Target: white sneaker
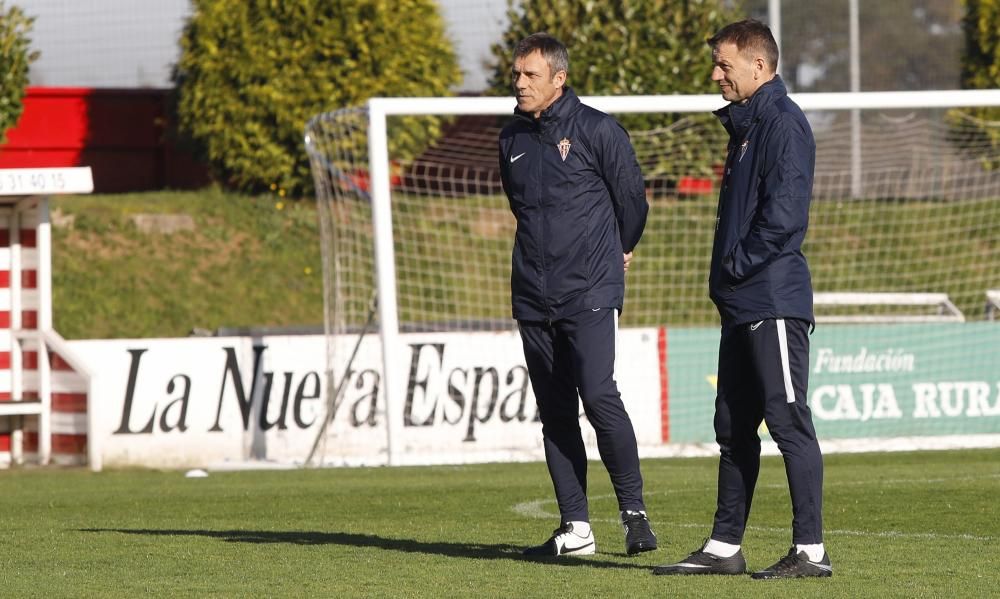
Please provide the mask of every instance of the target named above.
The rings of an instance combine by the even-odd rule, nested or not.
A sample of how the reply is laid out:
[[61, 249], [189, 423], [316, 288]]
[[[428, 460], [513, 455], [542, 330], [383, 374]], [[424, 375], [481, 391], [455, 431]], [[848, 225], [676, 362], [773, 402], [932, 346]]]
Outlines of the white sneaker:
[[543, 544], [525, 549], [522, 554], [526, 556], [551, 556], [574, 555], [593, 555], [596, 551], [596, 544], [592, 529], [585, 535], [581, 535], [574, 531], [572, 523], [565, 523], [555, 530], [550, 538]]

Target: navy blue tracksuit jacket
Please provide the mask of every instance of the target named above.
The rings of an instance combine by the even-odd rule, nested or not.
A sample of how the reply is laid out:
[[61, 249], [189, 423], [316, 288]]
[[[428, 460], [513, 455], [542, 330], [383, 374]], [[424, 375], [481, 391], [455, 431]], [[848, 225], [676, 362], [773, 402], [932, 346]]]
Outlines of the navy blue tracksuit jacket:
[[724, 327], [776, 318], [793, 318], [813, 322], [812, 288], [809, 268], [800, 247], [806, 234], [814, 171], [815, 144], [810, 127], [801, 109], [788, 98], [784, 82], [777, 76], [757, 90], [746, 104], [732, 104], [715, 112], [730, 136], [727, 159], [719, 203], [709, 282], [710, 294], [720, 313]]
[[517, 222], [512, 259], [512, 306], [514, 319], [540, 322], [552, 321], [592, 308], [622, 308], [624, 292], [623, 254], [632, 251], [642, 235], [648, 210], [641, 172], [627, 133], [612, 117], [582, 103], [571, 88], [565, 88], [561, 96], [537, 119], [515, 110], [515, 119], [500, 132], [499, 155], [502, 182]]

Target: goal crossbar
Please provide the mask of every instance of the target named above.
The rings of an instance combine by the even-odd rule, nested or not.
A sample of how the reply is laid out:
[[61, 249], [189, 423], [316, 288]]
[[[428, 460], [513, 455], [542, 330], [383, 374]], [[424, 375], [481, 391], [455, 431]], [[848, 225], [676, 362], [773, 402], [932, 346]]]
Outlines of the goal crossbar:
[[[1000, 105], [1000, 90], [953, 90], [945, 94], [939, 91], [825, 93], [793, 93], [789, 96], [804, 110], [903, 109], [938, 108], [955, 108]], [[436, 97], [390, 98], [379, 97], [368, 100], [368, 108], [372, 118], [389, 115], [474, 115], [507, 114], [513, 112], [514, 100], [509, 97]], [[605, 112], [656, 113], [669, 113], [706, 112], [725, 106], [725, 101], [717, 94], [691, 95], [605, 96], [582, 96], [581, 102]]]

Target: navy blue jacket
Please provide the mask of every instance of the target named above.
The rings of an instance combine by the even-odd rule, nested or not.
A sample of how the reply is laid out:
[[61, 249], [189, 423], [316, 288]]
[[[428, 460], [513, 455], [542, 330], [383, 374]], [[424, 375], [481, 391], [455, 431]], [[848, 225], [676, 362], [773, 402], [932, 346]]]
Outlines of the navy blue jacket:
[[731, 104], [715, 112], [730, 135], [727, 157], [720, 194], [709, 281], [710, 295], [719, 310], [723, 325], [734, 325], [774, 318], [795, 318], [813, 322], [813, 299], [810, 272], [801, 248], [807, 229], [815, 162], [815, 143], [810, 126], [800, 108], [790, 100], [780, 77], [776, 76], [757, 90], [745, 104]]
[[512, 259], [511, 285], [513, 317], [518, 320], [553, 321], [591, 308], [622, 308], [624, 293], [623, 253], [631, 252], [642, 235], [648, 210], [642, 175], [626, 131], [611, 117], [582, 103], [568, 86], [559, 98], [536, 119], [516, 109], [514, 119], [499, 134], [499, 158], [502, 183], [517, 223]]

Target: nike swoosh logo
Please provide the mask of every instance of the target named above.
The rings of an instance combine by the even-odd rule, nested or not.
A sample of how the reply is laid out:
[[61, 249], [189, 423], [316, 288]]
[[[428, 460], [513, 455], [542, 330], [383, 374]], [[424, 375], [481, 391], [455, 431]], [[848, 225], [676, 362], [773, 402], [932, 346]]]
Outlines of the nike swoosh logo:
[[594, 541], [577, 547], [568, 548], [564, 546], [560, 551], [560, 555], [570, 555], [577, 552], [584, 550], [595, 545]]
[[763, 320], [749, 326], [751, 331], [755, 331], [762, 325], [764, 321]]
[[522, 153], [516, 156], [512, 156], [510, 159], [510, 162], [513, 163], [522, 157], [527, 153], [525, 152], [526, 153]]

